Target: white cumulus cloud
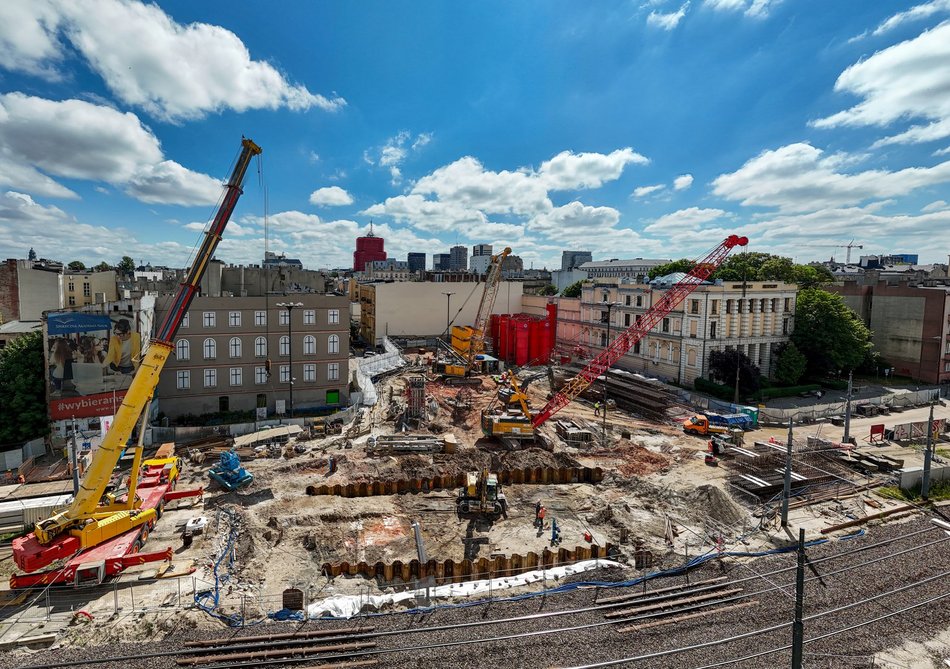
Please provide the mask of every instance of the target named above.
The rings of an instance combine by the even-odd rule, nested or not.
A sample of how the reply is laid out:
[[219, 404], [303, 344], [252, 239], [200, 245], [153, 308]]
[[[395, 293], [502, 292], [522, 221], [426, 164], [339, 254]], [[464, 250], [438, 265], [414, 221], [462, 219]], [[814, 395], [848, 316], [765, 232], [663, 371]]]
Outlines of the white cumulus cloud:
[[685, 174], [679, 176], [674, 179], [674, 188], [676, 191], [689, 189], [693, 183], [694, 179], [691, 174]]
[[752, 18], [763, 18], [767, 17], [772, 9], [782, 1], [780, 0], [705, 0], [704, 5], [718, 11], [727, 11], [740, 12], [746, 16]]
[[311, 204], [318, 206], [339, 206], [348, 205], [353, 203], [353, 198], [347, 191], [340, 187], [336, 186], [323, 187], [316, 190], [311, 194], [309, 200]]
[[665, 186], [661, 184], [657, 184], [655, 185], [643, 186], [635, 188], [632, 194], [634, 197], [641, 198], [654, 193], [664, 190]]
[[538, 170], [538, 174], [543, 185], [550, 190], [567, 190], [593, 188], [598, 188], [606, 182], [616, 180], [628, 164], [648, 164], [649, 160], [629, 147], [606, 154], [594, 153], [582, 153], [576, 154], [570, 151], [564, 151], [542, 163]]
[[674, 29], [685, 16], [690, 4], [687, 0], [676, 12], [663, 13], [653, 10], [647, 17], [647, 24], [660, 29], [668, 31]]

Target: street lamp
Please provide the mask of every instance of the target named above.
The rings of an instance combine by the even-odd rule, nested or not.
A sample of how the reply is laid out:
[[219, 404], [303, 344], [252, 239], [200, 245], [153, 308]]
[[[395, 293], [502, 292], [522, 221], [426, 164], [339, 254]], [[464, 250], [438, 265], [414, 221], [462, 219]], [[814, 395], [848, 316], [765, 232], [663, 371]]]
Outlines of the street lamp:
[[293, 390], [294, 380], [292, 366], [293, 362], [292, 353], [292, 309], [304, 306], [301, 302], [291, 303], [286, 303], [282, 302], [276, 304], [276, 306], [287, 310], [288, 340], [289, 370], [288, 380], [289, 384], [289, 418], [293, 418], [294, 405], [293, 400]]
[[446, 329], [445, 334], [447, 344], [451, 344], [450, 331], [449, 333], [450, 323], [450, 304], [451, 296], [455, 294], [455, 292], [442, 292], [442, 294], [446, 296], [447, 300], [446, 323]]
[[[603, 404], [602, 408], [603, 414], [603, 440], [604, 448], [606, 448], [607, 442], [606, 432], [607, 430], [607, 422], [608, 378], [609, 365], [604, 369], [603, 392]], [[610, 344], [611, 311], [613, 307], [621, 305], [618, 301], [604, 304], [607, 308], [606, 331], [605, 351]]]

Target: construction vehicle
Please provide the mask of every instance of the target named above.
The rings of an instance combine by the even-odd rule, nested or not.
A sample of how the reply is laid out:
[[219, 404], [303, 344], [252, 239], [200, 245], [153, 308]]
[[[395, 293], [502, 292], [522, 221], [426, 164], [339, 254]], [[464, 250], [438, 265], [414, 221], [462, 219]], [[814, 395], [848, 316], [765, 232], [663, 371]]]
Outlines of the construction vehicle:
[[[479, 370], [485, 351], [486, 331], [500, 285], [503, 261], [512, 252], [511, 248], [507, 247], [500, 253], [492, 256], [486, 277], [485, 284], [473, 326], [452, 326], [451, 331], [451, 350], [444, 360], [436, 361], [434, 371], [442, 375], [446, 383], [458, 385], [460, 380]], [[481, 383], [475, 380], [474, 384]]]
[[479, 472], [471, 472], [466, 475], [466, 485], [458, 491], [456, 502], [456, 512], [459, 519], [473, 520], [477, 522], [492, 523], [503, 517], [507, 519], [507, 501], [495, 474], [484, 469]]
[[[175, 336], [200, 286], [200, 282], [242, 192], [241, 185], [252, 157], [262, 152], [252, 140], [242, 138], [242, 148], [226, 188], [220, 207], [205, 233], [204, 239], [158, 331], [142, 354], [142, 359], [110, 427], [82, 477], [77, 494], [66, 509], [36, 524], [32, 533], [13, 541], [14, 561], [22, 571], [35, 572], [61, 560], [67, 560], [67, 566], [47, 573], [11, 577], [13, 587], [83, 578], [90, 568], [95, 570], [99, 578], [121, 572], [128, 564], [168, 559], [171, 552], [139, 553], [150, 529], [168, 502], [191, 494], [200, 495], [201, 491], [173, 491], [179, 462], [145, 462], [144, 481], [136, 484], [142, 495], [137, 495], [133, 485], [126, 495], [105, 494], [114, 470], [137, 422], [142, 418], [142, 434], [147, 414], [146, 409], [153, 395], [166, 360], [173, 350]], [[132, 474], [137, 479], [141, 448], [136, 453]]]
[[483, 432], [487, 437], [509, 438], [515, 435], [520, 439], [534, 439], [538, 428], [552, 416], [582, 393], [597, 379], [606, 374], [609, 368], [655, 327], [678, 305], [716, 270], [735, 247], [748, 245], [748, 238], [731, 235], [702, 259], [678, 282], [674, 284], [656, 304], [615, 338], [569, 382], [549, 400], [545, 406], [535, 414], [531, 413], [526, 402], [519, 402], [520, 416], [514, 416], [511, 410], [494, 406], [490, 406], [482, 412], [481, 421]]
[[753, 429], [753, 418], [746, 414], [732, 414], [726, 415], [710, 413], [695, 415], [683, 421], [683, 429], [685, 433], [701, 436], [708, 436], [714, 434], [727, 434], [735, 430], [743, 431]]
[[241, 464], [240, 456], [233, 449], [221, 452], [218, 464], [209, 470], [209, 476], [223, 488], [229, 492], [250, 484], [254, 478]]

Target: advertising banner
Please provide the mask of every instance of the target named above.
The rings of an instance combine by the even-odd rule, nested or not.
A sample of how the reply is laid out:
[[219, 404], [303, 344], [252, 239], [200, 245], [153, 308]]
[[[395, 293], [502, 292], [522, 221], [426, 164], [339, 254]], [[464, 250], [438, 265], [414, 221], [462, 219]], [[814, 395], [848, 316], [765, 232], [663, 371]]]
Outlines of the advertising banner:
[[47, 315], [46, 341], [45, 351], [47, 364], [48, 394], [51, 420], [108, 416], [114, 414], [124, 395], [140, 362], [142, 339], [138, 329], [138, 320], [133, 312], [111, 312], [107, 314], [76, 312], [55, 312]]

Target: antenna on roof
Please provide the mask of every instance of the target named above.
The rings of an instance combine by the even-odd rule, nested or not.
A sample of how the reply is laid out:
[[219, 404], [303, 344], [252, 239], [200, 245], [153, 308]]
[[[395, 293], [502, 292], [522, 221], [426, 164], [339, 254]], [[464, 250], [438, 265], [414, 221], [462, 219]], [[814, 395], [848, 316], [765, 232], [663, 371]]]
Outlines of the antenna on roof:
[[369, 237], [373, 237], [375, 236], [373, 230], [373, 222], [371, 218], [370, 225], [370, 230], [367, 236]]

